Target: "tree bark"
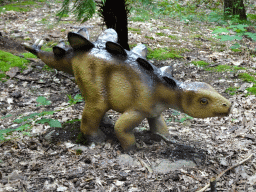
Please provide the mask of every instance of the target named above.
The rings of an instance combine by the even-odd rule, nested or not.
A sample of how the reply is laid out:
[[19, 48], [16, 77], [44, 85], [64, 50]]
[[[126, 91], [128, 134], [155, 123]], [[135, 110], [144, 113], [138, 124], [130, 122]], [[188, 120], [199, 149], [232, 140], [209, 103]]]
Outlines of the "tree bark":
[[100, 14], [104, 21], [107, 27], [108, 28], [112, 28], [117, 32], [118, 36], [118, 43], [124, 48], [128, 50], [130, 50], [128, 43], [128, 22], [127, 20], [129, 11], [125, 0], [106, 0], [105, 3], [100, 5], [100, 11], [99, 9]]
[[245, 9], [244, 5], [243, 0], [224, 0], [224, 13], [225, 19], [227, 19], [231, 16], [239, 15], [239, 19], [242, 20], [247, 20], [247, 18]]

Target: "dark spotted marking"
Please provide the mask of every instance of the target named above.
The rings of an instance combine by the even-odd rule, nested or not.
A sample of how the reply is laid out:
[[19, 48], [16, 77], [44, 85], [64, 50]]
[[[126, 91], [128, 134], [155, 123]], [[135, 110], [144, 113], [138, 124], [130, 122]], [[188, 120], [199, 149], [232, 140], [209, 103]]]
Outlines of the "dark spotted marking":
[[82, 35], [74, 32], [69, 32], [68, 35], [68, 40], [71, 46], [74, 50], [88, 50], [94, 47], [94, 44], [92, 43], [88, 40]]
[[138, 57], [136, 61], [145, 69], [149, 71], [153, 71], [154, 70], [152, 66], [148, 61], [144, 59], [139, 57], [139, 59]]
[[177, 87], [177, 86], [176, 82], [172, 79], [168, 77], [164, 76], [163, 79], [173, 88]]
[[110, 53], [116, 55], [128, 56], [127, 55], [127, 54], [123, 47], [120, 45], [116, 43], [109, 41], [107, 42], [106, 43], [106, 50]]

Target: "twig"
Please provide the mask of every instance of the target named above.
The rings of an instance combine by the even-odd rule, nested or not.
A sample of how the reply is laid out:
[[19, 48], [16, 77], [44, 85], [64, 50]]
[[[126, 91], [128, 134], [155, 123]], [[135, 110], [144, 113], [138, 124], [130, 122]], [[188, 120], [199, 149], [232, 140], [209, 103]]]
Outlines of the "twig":
[[142, 166], [146, 167], [149, 172], [149, 173], [153, 173], [153, 172], [150, 166], [148, 164], [147, 166], [147, 162], [146, 164], [142, 159], [138, 158], [138, 159], [140, 162]]
[[166, 137], [163, 135], [159, 133], [153, 133], [158, 136], [159, 136], [168, 144], [177, 144], [177, 141], [175, 140], [171, 140]]
[[[216, 177], [215, 181], [217, 182], [220, 178], [222, 176], [228, 171], [242, 164], [247, 161], [251, 158], [253, 154], [250, 154], [249, 156], [240, 162], [230, 167], [222, 172]], [[210, 185], [210, 184], [209, 182], [206, 186], [201, 189], [195, 192], [202, 192], [206, 190]]]
[[200, 182], [203, 180], [199, 178], [198, 178], [193, 175], [186, 172], [182, 170], [180, 170], [182, 174], [183, 173], [185, 175], [186, 175]]

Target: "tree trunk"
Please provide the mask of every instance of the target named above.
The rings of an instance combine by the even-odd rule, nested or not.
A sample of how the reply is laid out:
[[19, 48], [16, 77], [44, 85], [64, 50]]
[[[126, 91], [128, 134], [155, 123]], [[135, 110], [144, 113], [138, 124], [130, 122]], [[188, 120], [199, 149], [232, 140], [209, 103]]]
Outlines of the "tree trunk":
[[130, 50], [128, 43], [128, 23], [127, 19], [129, 11], [125, 0], [106, 0], [105, 3], [100, 5], [100, 11], [99, 9], [100, 16], [104, 18], [103, 19], [108, 29], [109, 28], [113, 28], [117, 32], [118, 36], [118, 43], [124, 48], [128, 50]]
[[231, 16], [239, 15], [239, 19], [242, 20], [247, 20], [247, 19], [246, 13], [244, 5], [243, 0], [224, 0], [224, 15], [227, 20], [230, 16], [233, 17]]

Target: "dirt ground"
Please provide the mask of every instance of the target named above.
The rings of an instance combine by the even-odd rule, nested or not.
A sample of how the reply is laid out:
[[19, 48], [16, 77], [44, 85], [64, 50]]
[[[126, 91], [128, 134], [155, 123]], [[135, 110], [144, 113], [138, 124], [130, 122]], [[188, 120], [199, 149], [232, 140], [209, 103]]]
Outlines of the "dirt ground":
[[[38, 59], [31, 59], [27, 70], [18, 73], [5, 82], [0, 82], [0, 117], [7, 117], [0, 120], [0, 129], [20, 127], [22, 123], [14, 123], [14, 119], [37, 112], [56, 110], [61, 110], [45, 117], [59, 120], [62, 124], [62, 128], [52, 128], [46, 124], [33, 124], [29, 135], [21, 132], [13, 132], [9, 141], [0, 142], [0, 192], [11, 191], [138, 191], [170, 191], [174, 192], [197, 191], [209, 183], [211, 178], [217, 177], [216, 191], [241, 192], [245, 191], [256, 192], [256, 122], [256, 99], [254, 95], [245, 97], [246, 92], [245, 88], [251, 85], [238, 78], [238, 74], [245, 71], [210, 72], [191, 64], [192, 60], [202, 60], [211, 63], [210, 67], [222, 64], [226, 64], [246, 67], [247, 71], [255, 74], [256, 60], [248, 56], [248, 51], [235, 53], [228, 50], [221, 52], [214, 50], [210, 41], [205, 38], [213, 36], [209, 31], [209, 27], [215, 24], [197, 22], [198, 31], [191, 31], [187, 24], [177, 20], [166, 19], [152, 20], [145, 22], [129, 22], [129, 28], [141, 28], [141, 34], [129, 32], [129, 44], [143, 43], [152, 49], [163, 46], [183, 47], [191, 50], [183, 54], [183, 59], [170, 59], [163, 61], [151, 60], [157, 66], [173, 65], [174, 77], [181, 81], [200, 81], [208, 83], [233, 103], [233, 112], [228, 117], [199, 119], [187, 119], [184, 114], [177, 113], [171, 109], [167, 110], [163, 113], [170, 132], [177, 143], [171, 144], [158, 137], [152, 135], [147, 131], [148, 125], [145, 119], [135, 130], [137, 145], [137, 150], [127, 153], [123, 152], [113, 130], [113, 124], [120, 114], [114, 111], [109, 111], [108, 115], [113, 122], [102, 123], [100, 127], [107, 136], [106, 142], [99, 144], [77, 144], [77, 137], [79, 133], [80, 121], [71, 121], [81, 118], [84, 102], [69, 106], [67, 94], [74, 96], [80, 92], [72, 76], [60, 71], [44, 69], [44, 64]], [[20, 13], [11, 11], [1, 14], [0, 27], [0, 49], [7, 51], [19, 56], [26, 51], [19, 43], [26, 41], [32, 44], [37, 38], [57, 42], [61, 39], [67, 40], [67, 32], [76, 31], [82, 26], [88, 26], [90, 33], [90, 38], [93, 42], [102, 31], [102, 21], [97, 16], [83, 24], [74, 21], [70, 18], [66, 18], [64, 22], [52, 27], [56, 20], [51, 16], [58, 9], [57, 5], [50, 3], [50, 7], [46, 5], [26, 13]], [[159, 37], [154, 34], [161, 32], [188, 39], [179, 42], [163, 37]], [[37, 106], [36, 98], [43, 96], [50, 100], [51, 104], [47, 106]], [[231, 86], [240, 87], [238, 94], [231, 96], [224, 91]], [[47, 23], [37, 22], [45, 17], [49, 18]], [[246, 44], [255, 47], [255, 43], [247, 39]], [[199, 33], [202, 37], [188, 38]], [[195, 45], [194, 41], [201, 42], [202, 46]], [[151, 36], [154, 40], [144, 37]], [[222, 172], [230, 167], [226, 173]], [[162, 28], [167, 25], [169, 29]]]

